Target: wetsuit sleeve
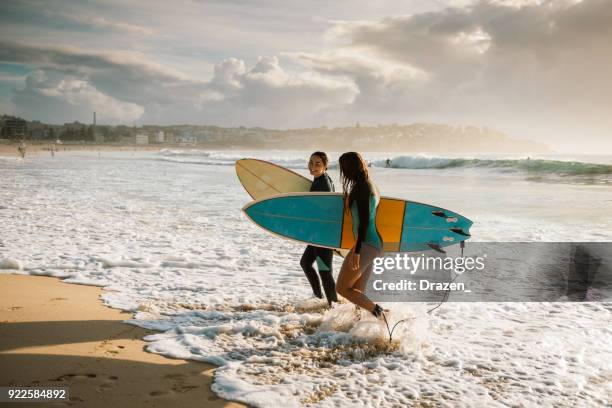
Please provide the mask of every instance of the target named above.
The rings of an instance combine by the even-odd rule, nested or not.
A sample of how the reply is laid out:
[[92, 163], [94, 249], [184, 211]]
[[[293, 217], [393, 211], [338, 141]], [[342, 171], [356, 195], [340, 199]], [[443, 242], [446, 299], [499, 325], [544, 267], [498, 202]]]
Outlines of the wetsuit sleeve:
[[324, 174], [313, 181], [310, 191], [312, 192], [316, 191], [321, 192], [329, 192], [333, 191], [333, 185], [330, 178], [325, 174]]
[[358, 234], [355, 247], [355, 253], [359, 254], [360, 252], [362, 243], [365, 239], [369, 225], [370, 201], [370, 190], [366, 183], [366, 185], [359, 186], [359, 187], [356, 191], [355, 198], [358, 212], [359, 222]]
[[318, 179], [315, 179], [312, 183], [310, 187], [310, 192], [316, 191], [320, 191], [318, 190], [318, 186], [319, 184]]
[[323, 178], [322, 176], [322, 184], [325, 189], [324, 191], [329, 192], [333, 192], [334, 190], [333, 184], [330, 178], [326, 173]]

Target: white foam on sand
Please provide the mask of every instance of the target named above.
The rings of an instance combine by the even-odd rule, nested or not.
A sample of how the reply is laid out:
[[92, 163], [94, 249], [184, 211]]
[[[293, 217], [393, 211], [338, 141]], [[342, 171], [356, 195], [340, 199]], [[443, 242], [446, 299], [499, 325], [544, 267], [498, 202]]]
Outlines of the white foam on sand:
[[21, 270], [24, 268], [23, 267], [22, 263], [18, 260], [10, 258], [4, 258], [0, 259], [0, 269], [9, 270]]
[[[200, 166], [157, 160], [154, 153], [116, 153], [62, 156], [61, 152], [54, 157], [32, 157], [18, 164], [0, 161], [0, 225], [7, 226], [0, 237], [0, 269], [2, 273], [26, 273], [65, 277], [68, 282], [105, 286], [104, 303], [135, 313], [130, 323], [161, 331], [146, 337], [148, 351], [172, 357], [206, 361], [219, 365], [212, 390], [221, 396], [256, 406], [320, 406], [327, 407], [431, 405], [462, 406], [601, 406], [609, 404], [612, 391], [612, 306], [608, 303], [502, 303], [472, 304], [449, 303], [427, 315], [429, 305], [388, 303], [390, 322], [409, 319], [395, 329], [394, 342], [389, 343], [386, 326], [364, 311], [360, 316], [351, 304], [340, 304], [329, 310], [317, 302], [305, 301], [311, 294], [299, 265], [303, 245], [281, 240], [252, 225], [238, 210], [249, 200], [229, 165]], [[397, 180], [395, 169], [373, 168], [373, 174], [383, 194], [440, 205], [472, 218], [475, 240], [610, 240], [611, 221], [600, 216], [610, 210], [612, 192], [597, 186], [553, 186], [517, 180], [510, 192], [507, 184], [439, 176], [433, 184], [416, 174]], [[232, 160], [238, 154], [219, 152], [202, 157]], [[297, 162], [303, 158], [295, 154], [284, 159]], [[335, 257], [334, 270], [337, 275], [341, 260]]]

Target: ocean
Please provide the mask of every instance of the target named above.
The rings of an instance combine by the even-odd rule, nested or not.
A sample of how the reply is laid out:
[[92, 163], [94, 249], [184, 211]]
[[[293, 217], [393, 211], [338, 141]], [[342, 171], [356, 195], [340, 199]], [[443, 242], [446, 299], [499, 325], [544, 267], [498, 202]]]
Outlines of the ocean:
[[[328, 407], [437, 405], [446, 406], [601, 406], [609, 403], [612, 392], [612, 301], [580, 303], [446, 303], [429, 314], [430, 303], [386, 303], [394, 319], [411, 319], [397, 328], [394, 343], [388, 344], [385, 327], [365, 312], [359, 317], [353, 305], [343, 304], [327, 311], [314, 301], [298, 262], [305, 245], [280, 239], [251, 224], [240, 210], [250, 199], [238, 181], [232, 164], [246, 156], [272, 161], [307, 176], [308, 151], [210, 151], [180, 149], [157, 152], [57, 152], [56, 156], [0, 157], [0, 272], [58, 276], [71, 283], [102, 286], [106, 290], [103, 300], [109, 306], [135, 313], [128, 323], [160, 331], [145, 338], [148, 352], [217, 364], [213, 389], [219, 396], [257, 406], [307, 406]], [[479, 155], [471, 157], [365, 152], [373, 178], [383, 195], [431, 204], [457, 212], [473, 220], [472, 242], [529, 242], [612, 241], [612, 156], [524, 156]], [[340, 190], [336, 152], [328, 152], [331, 158], [330, 175]], [[340, 270], [341, 258], [334, 257], [334, 275]]]

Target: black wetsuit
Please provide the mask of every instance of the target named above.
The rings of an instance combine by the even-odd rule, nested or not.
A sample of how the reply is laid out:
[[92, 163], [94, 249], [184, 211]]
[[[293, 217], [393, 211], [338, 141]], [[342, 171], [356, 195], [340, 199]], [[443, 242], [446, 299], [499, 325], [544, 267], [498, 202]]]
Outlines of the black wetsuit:
[[[314, 296], [319, 298], [323, 298], [321, 290], [321, 281], [326, 298], [329, 304], [333, 302], [337, 302], [337, 296], [335, 287], [335, 283], [332, 272], [332, 268], [333, 250], [328, 248], [322, 248], [309, 245], [304, 252], [301, 259], [300, 264], [312, 288]], [[313, 182], [310, 189], [311, 192], [317, 191], [322, 192], [334, 192], [334, 186], [330, 177], [326, 173], [316, 178]], [[313, 266], [316, 260], [318, 269], [318, 276]]]
[[355, 183], [349, 196], [349, 206], [353, 220], [357, 220], [353, 224], [353, 231], [356, 241], [354, 249], [354, 253], [359, 254], [361, 249], [362, 243], [368, 244], [380, 250], [383, 246], [382, 238], [376, 227], [376, 220], [377, 208], [380, 201], [380, 196], [376, 187], [369, 180], [361, 179]]

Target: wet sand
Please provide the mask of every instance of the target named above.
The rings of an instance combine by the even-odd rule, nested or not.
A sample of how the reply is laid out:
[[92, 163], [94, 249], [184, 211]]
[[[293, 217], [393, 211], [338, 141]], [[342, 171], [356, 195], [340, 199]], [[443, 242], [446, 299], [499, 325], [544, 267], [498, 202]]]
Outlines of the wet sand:
[[218, 399], [210, 389], [215, 367], [208, 364], [168, 358], [146, 352], [143, 337], [154, 332], [123, 323], [122, 320], [131, 318], [131, 314], [106, 307], [99, 299], [102, 288], [64, 283], [52, 277], [1, 274], [0, 280], [0, 386], [70, 387], [70, 401], [59, 403], [0, 403], [0, 406], [14, 406], [135, 407], [239, 407], [243, 405]]
[[[124, 151], [128, 152], [139, 151], [158, 151], [165, 148], [179, 148], [173, 145], [101, 145], [91, 145], [67, 144], [65, 145], [55, 145], [56, 153], [54, 154], [60, 155], [64, 152], [77, 151], [89, 151], [93, 152], [102, 151]], [[33, 155], [51, 155], [51, 144], [26, 144], [26, 157]], [[18, 150], [17, 151], [18, 144], [0, 144], [0, 156], [11, 156], [20, 157]], [[187, 148], [192, 148], [191, 146]]]

